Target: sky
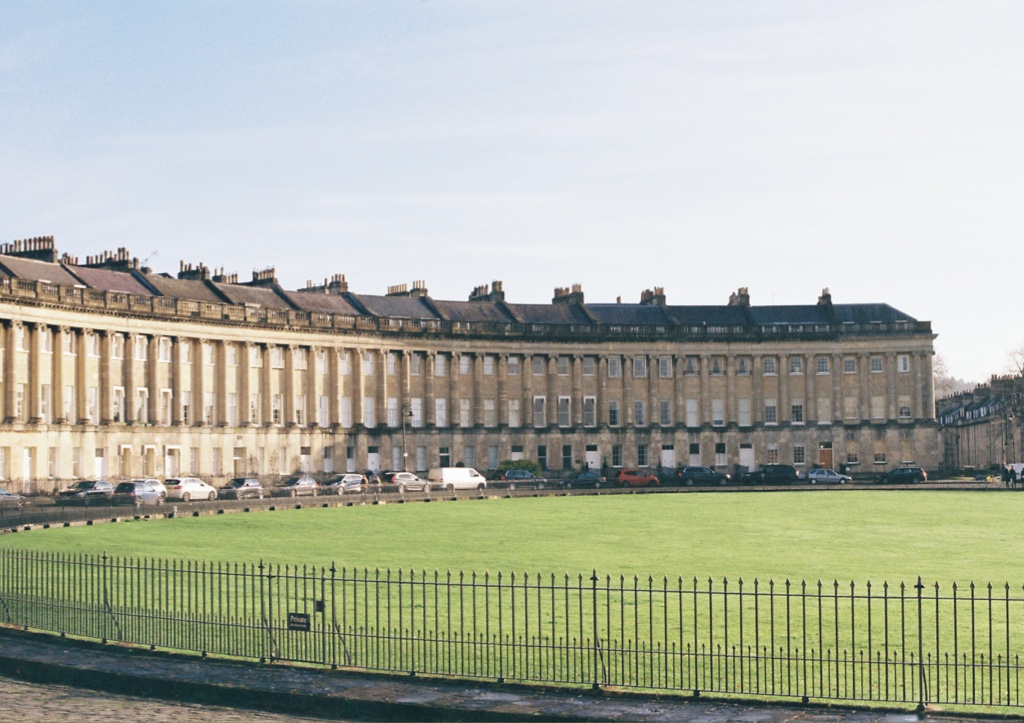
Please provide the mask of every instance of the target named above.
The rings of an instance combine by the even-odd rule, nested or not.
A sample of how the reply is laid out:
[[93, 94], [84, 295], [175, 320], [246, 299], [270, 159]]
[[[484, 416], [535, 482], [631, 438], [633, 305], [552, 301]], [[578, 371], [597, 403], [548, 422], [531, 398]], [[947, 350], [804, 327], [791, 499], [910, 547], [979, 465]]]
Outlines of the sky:
[[206, 0], [61, 2], [0, 0], [0, 242], [53, 234], [60, 252], [84, 257], [123, 247], [158, 272], [177, 273], [180, 261], [238, 273], [242, 281], [270, 266], [287, 289], [342, 273], [355, 293], [382, 294], [392, 285], [423, 280], [433, 298], [465, 300], [475, 286], [501, 280], [510, 303], [548, 303], [555, 288], [581, 284], [588, 303], [637, 302], [643, 289], [663, 286], [669, 305], [725, 304], [733, 291], [747, 286], [753, 305], [814, 304], [825, 287], [836, 303], [886, 303], [933, 326], [936, 350], [951, 376], [978, 383], [1010, 369], [1010, 353], [1024, 348], [1024, 216], [1024, 4], [1018, 0], [805, 2], [540, 0], [291, 2]]

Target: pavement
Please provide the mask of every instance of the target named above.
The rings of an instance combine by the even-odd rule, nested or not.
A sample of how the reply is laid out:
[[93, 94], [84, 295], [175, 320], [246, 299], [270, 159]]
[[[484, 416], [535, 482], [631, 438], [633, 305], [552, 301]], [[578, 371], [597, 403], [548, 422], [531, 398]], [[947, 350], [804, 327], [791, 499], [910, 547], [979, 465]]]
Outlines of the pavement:
[[111, 644], [105, 645], [0, 627], [0, 720], [121, 721], [143, 719], [150, 721], [249, 720], [253, 721], [368, 720], [411, 721], [645, 721], [671, 723], [719, 723], [729, 721], [752, 723], [812, 722], [899, 723], [1020, 720], [1021, 715], [961, 715], [937, 710], [887, 709], [728, 700], [458, 681], [382, 675], [294, 666], [280, 663], [263, 664], [150, 651]]

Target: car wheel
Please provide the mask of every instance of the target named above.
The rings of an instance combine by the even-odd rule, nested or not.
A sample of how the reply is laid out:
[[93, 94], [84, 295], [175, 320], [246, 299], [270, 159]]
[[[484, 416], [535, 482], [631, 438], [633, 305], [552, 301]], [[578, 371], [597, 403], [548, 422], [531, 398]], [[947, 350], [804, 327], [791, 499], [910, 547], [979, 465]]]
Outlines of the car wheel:
[[423, 489], [424, 493], [430, 494], [429, 493], [431, 490], [431, 484], [428, 482], [424, 484]]
[[684, 484], [688, 487], [692, 487], [694, 483], [693, 478], [689, 478], [685, 480]]
[[601, 483], [599, 482], [595, 482], [594, 485], [595, 489], [597, 489], [601, 487]]
[[213, 501], [217, 499], [217, 495], [216, 491], [213, 491], [209, 493], [208, 498], [209, 501]]
[[187, 502], [191, 500], [191, 496], [189, 492], [184, 492], [182, 495], [182, 500], [183, 502]]
[[727, 484], [727, 480], [724, 478], [723, 478], [719, 480], [719, 485], [722, 486], [726, 485]]
[[839, 483], [842, 485], [842, 484], [846, 484], [847, 480], [845, 479], [840, 479]]
[[483, 483], [477, 485], [477, 491], [482, 494], [484, 492], [485, 486]]
[[137, 508], [141, 507], [143, 500], [139, 497], [135, 496], [133, 499], [134, 506]]
[[545, 488], [545, 483], [543, 482], [539, 482], [537, 488], [540, 490], [544, 490]]
[[511, 491], [515, 491], [516, 487], [515, 483], [511, 481], [508, 485], [508, 490]]
[[263, 497], [263, 493], [264, 492], [261, 491], [257, 492], [256, 497], [258, 499], [262, 499]]
[[403, 484], [399, 484], [398, 489], [399, 493], [404, 495], [406, 491], [406, 486]]
[[566, 483], [565, 481], [564, 488], [567, 489], [572, 489], [573, 485], [572, 482], [567, 481]]

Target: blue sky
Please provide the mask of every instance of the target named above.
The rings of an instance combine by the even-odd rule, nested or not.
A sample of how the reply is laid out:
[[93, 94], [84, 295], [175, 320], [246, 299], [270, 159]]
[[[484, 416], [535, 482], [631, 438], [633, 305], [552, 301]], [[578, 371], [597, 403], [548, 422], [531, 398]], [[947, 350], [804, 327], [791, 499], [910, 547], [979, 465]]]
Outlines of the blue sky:
[[1024, 3], [892, 0], [848, 2], [436, 2], [188, 2], [0, 2], [0, 241], [55, 234], [59, 250], [83, 257], [124, 246], [159, 271], [177, 272], [180, 259], [241, 274], [271, 266], [290, 289], [343, 272], [355, 292], [380, 294], [390, 285], [423, 279], [434, 298], [465, 299], [474, 286], [501, 278], [509, 301], [547, 303], [555, 287], [581, 283], [588, 302], [637, 301], [643, 289], [662, 285], [671, 304], [719, 304], [744, 285], [756, 304], [812, 304], [826, 286], [837, 303], [885, 302], [934, 325], [937, 350], [954, 376], [979, 382], [1008, 369], [1010, 351], [1024, 347], [1021, 191], [1024, 187]]

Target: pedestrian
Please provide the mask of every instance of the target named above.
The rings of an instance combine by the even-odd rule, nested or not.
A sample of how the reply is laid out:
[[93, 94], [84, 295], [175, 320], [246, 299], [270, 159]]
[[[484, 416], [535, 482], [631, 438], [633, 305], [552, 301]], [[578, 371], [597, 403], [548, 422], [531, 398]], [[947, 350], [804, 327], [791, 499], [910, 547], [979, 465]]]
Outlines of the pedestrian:
[[1011, 468], [1008, 466], [1004, 466], [1001, 474], [1001, 478], [1004, 483], [1006, 487], [1011, 487], [1011, 483], [1013, 478], [1013, 474]]

